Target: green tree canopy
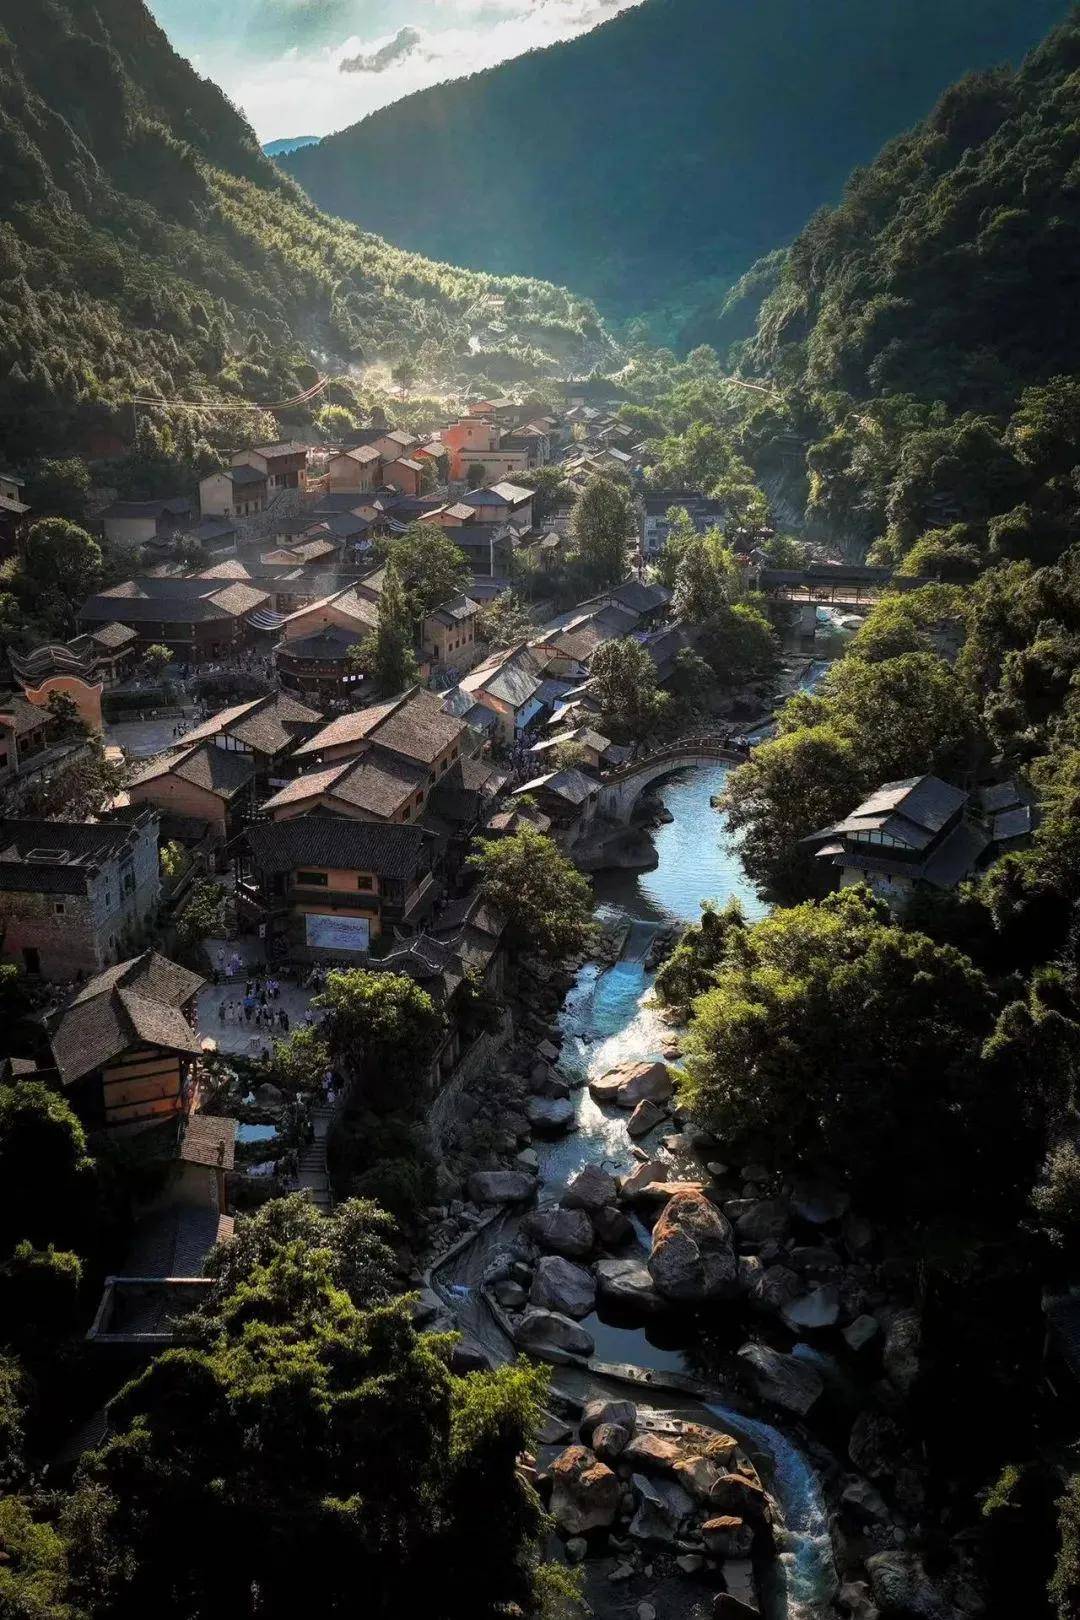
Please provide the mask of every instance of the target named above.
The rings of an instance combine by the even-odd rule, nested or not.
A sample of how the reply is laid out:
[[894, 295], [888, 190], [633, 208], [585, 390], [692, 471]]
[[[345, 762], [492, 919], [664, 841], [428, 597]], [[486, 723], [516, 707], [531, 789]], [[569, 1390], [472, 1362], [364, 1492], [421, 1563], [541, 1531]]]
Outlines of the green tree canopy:
[[351, 651], [352, 662], [370, 677], [379, 697], [391, 697], [413, 685], [420, 676], [414, 652], [417, 641], [417, 626], [395, 566], [392, 561], [388, 566], [377, 612], [377, 626], [373, 633]]
[[670, 707], [670, 697], [658, 688], [655, 665], [647, 650], [636, 641], [627, 637], [606, 642], [597, 649], [590, 667], [590, 690], [600, 705], [604, 731], [617, 741], [642, 742], [662, 724]]
[[357, 969], [332, 971], [316, 1004], [328, 1009], [328, 1041], [331, 1052], [354, 1079], [354, 1096], [379, 1111], [401, 1108], [404, 1096], [417, 1094], [427, 1066], [446, 1028], [446, 1016], [424, 989], [406, 975]]
[[479, 840], [468, 862], [478, 871], [483, 897], [505, 917], [517, 948], [536, 950], [553, 959], [583, 952], [591, 938], [593, 898], [590, 884], [549, 838], [531, 826], [522, 826], [517, 832], [499, 839]]
[[101, 548], [85, 530], [62, 518], [49, 518], [33, 524], [27, 536], [22, 565], [28, 588], [34, 592], [36, 600], [66, 633], [75, 627], [77, 609], [85, 598], [93, 592], [101, 581], [103, 561]]
[[413, 523], [402, 536], [386, 543], [386, 549], [413, 620], [417, 622], [433, 610], [461, 593], [471, 577], [468, 559], [447, 533], [435, 524]]
[[571, 531], [584, 575], [596, 588], [615, 584], [624, 578], [628, 568], [631, 548], [637, 539], [638, 526], [629, 491], [609, 478], [598, 476], [591, 480], [576, 502], [571, 517]]

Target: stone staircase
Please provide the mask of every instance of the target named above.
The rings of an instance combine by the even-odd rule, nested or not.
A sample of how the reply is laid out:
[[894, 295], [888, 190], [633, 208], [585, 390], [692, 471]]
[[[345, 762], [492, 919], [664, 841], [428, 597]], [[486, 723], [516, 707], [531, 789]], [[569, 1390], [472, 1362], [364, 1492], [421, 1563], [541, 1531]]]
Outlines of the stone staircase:
[[308, 1201], [323, 1213], [329, 1213], [333, 1203], [327, 1161], [327, 1138], [334, 1115], [334, 1110], [325, 1104], [312, 1109], [313, 1139], [300, 1153], [297, 1179], [299, 1189], [305, 1193]]

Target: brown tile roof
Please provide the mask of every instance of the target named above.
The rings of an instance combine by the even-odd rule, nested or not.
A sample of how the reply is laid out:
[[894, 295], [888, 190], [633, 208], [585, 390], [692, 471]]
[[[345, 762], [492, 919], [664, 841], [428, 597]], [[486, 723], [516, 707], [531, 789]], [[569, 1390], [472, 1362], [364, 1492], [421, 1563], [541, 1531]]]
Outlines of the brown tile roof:
[[148, 764], [132, 777], [129, 787], [136, 788], [169, 775], [174, 776], [227, 800], [233, 797], [250, 782], [254, 774], [254, 763], [249, 756], [227, 752], [208, 740], [189, 746]]
[[365, 822], [310, 814], [280, 822], [253, 823], [242, 836], [260, 872], [283, 873], [310, 866], [373, 872], [382, 877], [408, 879], [417, 871], [431, 836], [418, 826]]
[[279, 691], [223, 710], [199, 727], [187, 734], [185, 744], [198, 742], [226, 733], [250, 748], [267, 755], [278, 754], [321, 720], [321, 715], [284, 692]]
[[365, 741], [430, 766], [442, 752], [464, 736], [466, 728], [460, 720], [443, 712], [441, 699], [424, 688], [415, 687], [390, 700], [337, 718], [297, 749], [297, 757], [320, 753], [329, 748]]
[[308, 772], [289, 783], [270, 798], [265, 801], [262, 807], [264, 811], [271, 812], [284, 807], [326, 794], [348, 767], [349, 762], [344, 760], [325, 769]]
[[234, 1168], [237, 1121], [232, 1118], [196, 1113], [188, 1117], [179, 1142], [178, 1155], [180, 1161], [229, 1170]]
[[53, 1056], [63, 1084], [70, 1084], [137, 1044], [149, 1044], [194, 1055], [201, 1050], [198, 1036], [191, 1028], [181, 1010], [206, 982], [199, 976], [153, 951], [104, 970], [73, 996], [49, 1023]]
[[410, 762], [376, 754], [348, 764], [344, 773], [335, 783], [329, 796], [380, 817], [387, 818], [397, 812], [420, 789], [427, 787], [429, 773], [425, 767]]

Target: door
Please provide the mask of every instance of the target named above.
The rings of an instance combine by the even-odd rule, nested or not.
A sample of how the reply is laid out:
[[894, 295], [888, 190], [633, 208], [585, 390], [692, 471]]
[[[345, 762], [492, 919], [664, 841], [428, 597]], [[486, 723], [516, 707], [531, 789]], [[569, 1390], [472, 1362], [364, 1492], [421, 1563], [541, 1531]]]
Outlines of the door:
[[23, 952], [25, 970], [30, 975], [40, 975], [41, 970], [40, 963], [40, 953], [38, 948], [24, 947]]

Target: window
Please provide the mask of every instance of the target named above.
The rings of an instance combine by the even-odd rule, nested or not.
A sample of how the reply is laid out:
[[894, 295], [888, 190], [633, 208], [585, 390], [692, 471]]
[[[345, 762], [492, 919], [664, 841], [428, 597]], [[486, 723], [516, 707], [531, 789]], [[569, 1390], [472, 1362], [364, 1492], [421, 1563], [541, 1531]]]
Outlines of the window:
[[53, 907], [54, 915], [60, 917], [65, 915], [66, 908], [64, 902], [55, 902]]
[[439, 771], [440, 771], [440, 775], [445, 772], [448, 767], [448, 760], [444, 759], [440, 764]]
[[327, 872], [311, 871], [297, 871], [295, 881], [297, 886], [312, 887], [328, 887], [328, 876]]
[[357, 888], [364, 891], [372, 891], [374, 888], [374, 881], [371, 873], [357, 873]]
[[423, 790], [419, 790], [415, 796], [415, 802], [417, 806], [421, 806], [423, 804], [424, 796]]

